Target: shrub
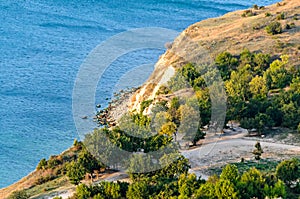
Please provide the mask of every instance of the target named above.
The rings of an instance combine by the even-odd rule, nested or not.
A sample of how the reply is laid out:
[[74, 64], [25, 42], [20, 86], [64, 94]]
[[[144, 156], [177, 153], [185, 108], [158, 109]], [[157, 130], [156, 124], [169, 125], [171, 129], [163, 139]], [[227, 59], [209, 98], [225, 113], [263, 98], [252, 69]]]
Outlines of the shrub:
[[143, 100], [140, 106], [141, 113], [147, 108], [150, 106], [153, 101], [154, 100], [145, 100], [144, 102]]
[[266, 14], [265, 12], [265, 17], [269, 17], [273, 15], [269, 12], [267, 12]]
[[281, 12], [283, 13], [278, 14], [276, 17], [277, 20], [281, 20], [285, 19], [285, 13]]
[[297, 181], [297, 180], [300, 176], [300, 170], [299, 163], [297, 159], [292, 159], [290, 160], [286, 160], [280, 163], [276, 168], [276, 176], [280, 179], [284, 181], [287, 185], [291, 185], [293, 183], [291, 182]]
[[47, 167], [47, 162], [45, 158], [42, 158], [44, 159], [40, 159], [42, 160], [38, 163], [37, 170], [46, 169]]
[[251, 10], [245, 10], [241, 16], [244, 17], [249, 17], [254, 16], [257, 14]]
[[297, 16], [295, 16], [294, 15], [293, 20], [298, 20]]
[[21, 190], [19, 191], [15, 191], [6, 199], [28, 199], [29, 197], [29, 196], [26, 192], [25, 190]]
[[277, 22], [274, 22], [270, 23], [267, 27], [266, 25], [266, 29], [267, 33], [273, 35], [282, 33], [282, 28], [281, 23]]
[[55, 158], [57, 157], [53, 157], [49, 159], [47, 163], [47, 167], [51, 169], [55, 169], [56, 167], [56, 166], [60, 165], [61, 162], [57, 159]]
[[40, 185], [50, 181], [56, 178], [54, 175], [50, 174], [51, 175], [43, 176], [42, 176], [35, 181], [35, 185]]
[[286, 3], [284, 1], [282, 4], [278, 2], [276, 5], [278, 7], [286, 5]]
[[253, 9], [258, 10], [259, 8], [257, 4], [254, 4], [253, 7]]
[[287, 29], [291, 29], [296, 27], [295, 23], [290, 23], [292, 24], [286, 24], [285, 28]]

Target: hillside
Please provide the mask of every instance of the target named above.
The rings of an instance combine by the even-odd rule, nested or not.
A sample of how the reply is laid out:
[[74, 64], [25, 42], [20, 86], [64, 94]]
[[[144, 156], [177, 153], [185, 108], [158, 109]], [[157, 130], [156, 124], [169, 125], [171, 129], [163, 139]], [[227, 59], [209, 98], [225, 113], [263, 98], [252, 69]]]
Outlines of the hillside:
[[[110, 114], [115, 115], [121, 115], [127, 105], [131, 111], [136, 112], [138, 122], [145, 119], [142, 123], [147, 123], [148, 120], [139, 115], [143, 110], [148, 111], [147, 105], [141, 112], [141, 105], [147, 101], [148, 108], [152, 102], [165, 101], [170, 101], [177, 97], [184, 96], [188, 98], [192, 98], [194, 94], [190, 89], [184, 89], [171, 93], [157, 94], [162, 85], [161, 82], [166, 82], [166, 78], [170, 78], [183, 68], [189, 63], [198, 64], [209, 64], [213, 63], [219, 54], [226, 51], [239, 58], [241, 52], [246, 48], [253, 53], [262, 53], [271, 55], [271, 61], [280, 60], [280, 56], [284, 54], [289, 56], [289, 68], [299, 68], [300, 64], [300, 0], [286, 0], [277, 4], [271, 6], [250, 8], [246, 11], [238, 11], [229, 13], [219, 18], [207, 19], [192, 25], [185, 30], [176, 38], [172, 44], [168, 45], [168, 50], [160, 58], [155, 67], [155, 70], [143, 86], [133, 93], [131, 97], [126, 96], [128, 100], [124, 99], [124, 104], [118, 102], [120, 107], [115, 108]], [[250, 139], [252, 138], [243, 139], [248, 133], [248, 130], [237, 127], [226, 135], [221, 135], [208, 136], [203, 140], [198, 140], [193, 143], [193, 149], [183, 151], [184, 158], [189, 158], [194, 172], [205, 177], [205, 173], [201, 173], [203, 168], [209, 170], [210, 166], [220, 167], [229, 162], [238, 162], [242, 157], [251, 162], [253, 158], [252, 149], [254, 145], [260, 138]], [[0, 198], [7, 198], [13, 191], [25, 189], [31, 194], [32, 198], [41, 198], [52, 194], [62, 193], [70, 195], [75, 192], [75, 186], [71, 184], [65, 174], [67, 165], [73, 161], [77, 161], [80, 151], [76, 145], [59, 155], [51, 157], [50, 160], [58, 160], [60, 163], [50, 170], [46, 169], [38, 169], [14, 184], [8, 187], [0, 189]], [[299, 159], [299, 143], [300, 137], [295, 133], [295, 129], [287, 130], [286, 136], [289, 140], [281, 143], [270, 143], [277, 142], [279, 138], [274, 139], [270, 134], [265, 137], [268, 139], [261, 140], [265, 148], [264, 158], [273, 163], [295, 156]], [[135, 141], [138, 143], [134, 147], [130, 148], [133, 142], [120, 131], [114, 131], [110, 129], [111, 138], [123, 147], [129, 147], [132, 151], [136, 152], [138, 147], [145, 149], [144, 142]], [[204, 159], [199, 160], [196, 153], [209, 151], [216, 141], [220, 141], [221, 136], [222, 142], [219, 148]], [[265, 28], [273, 22], [279, 22], [282, 28], [282, 32], [274, 35], [268, 34]], [[37, 184], [38, 181], [49, 176], [49, 172], [56, 172], [58, 177], [45, 183]], [[98, 180], [115, 181], [114, 176], [107, 172], [102, 175]], [[283, 90], [289, 90], [288, 86], [284, 85]], [[201, 144], [206, 144], [204, 148], [197, 147]], [[239, 148], [240, 143], [245, 143], [243, 147]], [[266, 95], [264, 100], [268, 100], [270, 97]], [[277, 153], [280, 156], [272, 159]], [[122, 135], [126, 138], [121, 141]], [[193, 68], [192, 64], [187, 66]], [[279, 137], [284, 134], [279, 133]], [[231, 142], [232, 138], [236, 141]], [[236, 131], [237, 128], [242, 131]], [[87, 184], [90, 182], [83, 181]]]
[[[227, 51], [237, 56], [242, 50], [246, 48], [253, 52], [260, 52], [275, 55], [286, 54], [290, 56], [290, 61], [293, 66], [299, 67], [300, 63], [300, 19], [300, 1], [296, 0], [287, 0], [277, 4], [271, 5], [258, 10], [251, 8], [248, 10], [255, 16], [241, 17], [245, 11], [239, 11], [228, 13], [221, 17], [204, 20], [189, 27], [179, 35], [172, 44], [172, 47], [165, 52], [160, 58], [155, 67], [154, 71], [147, 81], [132, 97], [129, 106], [130, 110], [139, 110], [139, 104], [143, 101], [154, 98], [166, 71], [171, 71], [182, 66], [186, 63], [190, 62], [194, 62], [198, 64], [205, 63], [212, 63], [216, 56], [223, 51]], [[285, 17], [280, 22], [284, 30], [281, 34], [271, 35], [265, 31], [265, 27], [272, 22], [277, 21], [277, 18], [280, 13], [284, 13]], [[291, 29], [286, 29], [286, 24], [292, 24], [293, 22], [296, 26]]]

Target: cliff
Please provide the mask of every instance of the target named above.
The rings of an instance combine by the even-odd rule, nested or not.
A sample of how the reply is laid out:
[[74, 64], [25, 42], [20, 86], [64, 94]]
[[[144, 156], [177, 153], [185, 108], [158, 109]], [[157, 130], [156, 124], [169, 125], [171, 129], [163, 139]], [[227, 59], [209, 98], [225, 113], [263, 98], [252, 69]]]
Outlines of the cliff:
[[[147, 100], [153, 99], [160, 86], [170, 78], [176, 69], [189, 62], [200, 64], [205, 63], [212, 63], [218, 53], [227, 51], [234, 55], [236, 55], [246, 48], [253, 52], [260, 52], [270, 54], [275, 57], [281, 54], [286, 54], [290, 56], [290, 62], [294, 66], [299, 67], [300, 59], [299, 57], [300, 41], [300, 1], [296, 0], [287, 0], [276, 4], [264, 7], [254, 7], [247, 10], [232, 12], [218, 18], [207, 19], [192, 25], [181, 33], [170, 46], [170, 47], [160, 58], [155, 67], [154, 71], [145, 84], [133, 94], [129, 103], [129, 109], [139, 111], [141, 102]], [[266, 32], [265, 27], [275, 21], [280, 22], [283, 29], [282, 34], [271, 35]], [[283, 17], [279, 19], [279, 16], [283, 12]]]
[[[286, 54], [290, 56], [290, 62], [293, 67], [300, 67], [300, 13], [300, 0], [286, 0], [270, 6], [247, 9], [249, 11], [238, 11], [230, 13], [218, 18], [208, 19], [192, 25], [182, 32], [174, 41], [163, 55], [159, 59], [152, 74], [142, 87], [135, 91], [128, 103], [129, 109], [139, 111], [141, 102], [147, 100], [157, 98], [156, 94], [160, 86], [166, 82], [174, 75], [176, 70], [188, 62], [200, 63], [212, 63], [218, 53], [227, 51], [237, 56], [242, 50], [246, 48], [253, 52], [259, 52], [268, 53], [275, 57], [281, 54]], [[0, 198], [6, 198], [11, 192], [21, 189], [35, 189], [34, 183], [42, 174], [37, 170], [32, 173], [15, 184], [0, 190]], [[266, 32], [265, 27], [275, 21], [280, 22], [284, 32], [275, 35], [271, 35]], [[61, 182], [69, 188], [71, 185], [67, 183], [65, 177], [62, 177]], [[179, 94], [188, 95], [190, 91], [186, 90]], [[281, 20], [277, 17], [284, 12], [284, 16]], [[33, 195], [41, 190], [33, 190]], [[116, 109], [117, 113], [119, 116], [119, 109]], [[54, 189], [58, 188], [56, 185]]]

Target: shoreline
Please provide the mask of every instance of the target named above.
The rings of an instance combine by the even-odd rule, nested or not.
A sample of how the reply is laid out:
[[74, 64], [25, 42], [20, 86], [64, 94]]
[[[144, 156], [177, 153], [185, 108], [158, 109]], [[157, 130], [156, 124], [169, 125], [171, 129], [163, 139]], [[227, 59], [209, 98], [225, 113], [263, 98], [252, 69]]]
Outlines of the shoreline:
[[[117, 117], [121, 115], [120, 112], [128, 110], [128, 106], [126, 102], [128, 102], [133, 94], [134, 94], [134, 92], [132, 93], [127, 95], [127, 99], [126, 97], [122, 100], [123, 99], [118, 99], [122, 101], [117, 101], [115, 105], [115, 108], [112, 108], [111, 113], [108, 114], [111, 116], [117, 121]], [[6, 191], [6, 189], [10, 189], [10, 187], [13, 187], [18, 185], [18, 183], [20, 187], [21, 185], [21, 184], [29, 178], [31, 177], [31, 175], [35, 174], [36, 170], [33, 171], [27, 175], [23, 177], [18, 181], [6, 187], [0, 188], [0, 197], [2, 192], [2, 191]], [[231, 12], [229, 12], [224, 15], [220, 16], [222, 17], [216, 17], [218, 18], [225, 17], [223, 16], [230, 15]], [[210, 19], [206, 19], [206, 20], [217, 19], [215, 18], [208, 18]], [[238, 12], [242, 12], [240, 11], [235, 11], [232, 13]], [[64, 152], [68, 150], [67, 148]], [[250, 137], [249, 140], [251, 139]]]

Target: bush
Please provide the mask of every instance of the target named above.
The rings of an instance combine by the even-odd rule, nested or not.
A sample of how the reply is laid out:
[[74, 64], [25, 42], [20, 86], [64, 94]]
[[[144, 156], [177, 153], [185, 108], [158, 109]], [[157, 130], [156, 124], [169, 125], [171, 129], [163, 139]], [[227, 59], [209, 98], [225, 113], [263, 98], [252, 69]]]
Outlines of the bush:
[[37, 168], [37, 170], [46, 169], [47, 167], [47, 162], [45, 158], [41, 159], [41, 160], [38, 165]]
[[269, 12], [267, 12], [266, 14], [265, 12], [265, 17], [269, 17], [273, 15]]
[[295, 24], [296, 23], [292, 23], [290, 24], [286, 24], [285, 29], [291, 29], [296, 27]]
[[283, 13], [278, 14], [276, 17], [277, 20], [281, 20], [285, 19], [285, 13], [281, 12]]
[[15, 191], [6, 199], [28, 199], [29, 197], [29, 196], [26, 192], [25, 190], [21, 190], [19, 191]]
[[44, 176], [42, 176], [36, 180], [35, 185], [40, 185], [50, 181], [56, 178], [57, 177], [51, 174], [48, 175]]
[[281, 23], [277, 22], [273, 22], [269, 24], [266, 28], [266, 32], [269, 34], [273, 35], [282, 33], [282, 28]]
[[286, 160], [280, 163], [276, 168], [276, 176], [280, 179], [284, 181], [287, 185], [291, 185], [293, 181], [295, 183], [300, 176], [300, 172], [299, 161], [296, 159], [292, 159], [290, 160]]
[[259, 8], [257, 4], [254, 4], [253, 7], [253, 9], [258, 10]]
[[251, 10], [245, 10], [241, 16], [244, 17], [249, 17], [254, 16], [257, 14]]

